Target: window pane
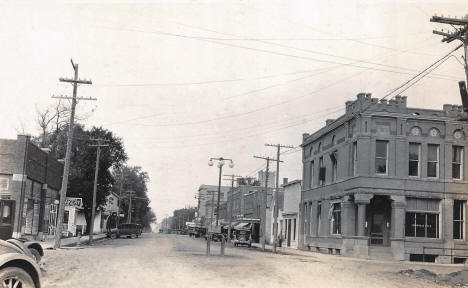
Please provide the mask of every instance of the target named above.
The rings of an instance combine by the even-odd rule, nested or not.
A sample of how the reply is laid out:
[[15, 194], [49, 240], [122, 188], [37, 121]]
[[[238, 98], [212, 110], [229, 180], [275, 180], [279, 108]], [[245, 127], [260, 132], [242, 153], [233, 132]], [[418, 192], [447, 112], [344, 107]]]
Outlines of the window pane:
[[453, 224], [453, 238], [456, 239], [462, 239], [461, 236], [462, 235], [461, 230], [461, 224], [460, 226], [461, 222], [459, 221], [454, 221]]
[[415, 237], [415, 213], [406, 213], [405, 226], [405, 235], [408, 237]]
[[427, 158], [428, 156], [428, 161], [438, 161], [438, 145], [430, 144], [428, 146], [428, 153]]
[[385, 158], [387, 157], [387, 141], [376, 141], [376, 157], [380, 157]]
[[380, 173], [385, 174], [386, 172], [386, 159], [383, 159], [377, 158], [375, 164], [376, 173]]
[[438, 214], [427, 214], [427, 237], [430, 238], [438, 238], [438, 218]]
[[461, 156], [461, 147], [455, 146], [453, 146], [452, 161], [453, 162], [455, 162], [460, 163], [461, 161], [460, 162]]
[[460, 216], [463, 214], [459, 212], [461, 212], [462, 202], [458, 200], [454, 200], [453, 217], [454, 220], [462, 220]]
[[415, 143], [410, 143], [409, 148], [409, 159], [412, 160], [419, 160], [419, 144]]
[[430, 177], [438, 177], [437, 172], [437, 163], [435, 162], [428, 162], [427, 171], [427, 176]]
[[425, 237], [426, 215], [427, 214], [421, 213], [416, 213], [416, 237]]
[[419, 174], [419, 162], [417, 161], [411, 161], [410, 159], [409, 164], [409, 176], [418, 176]]
[[460, 179], [460, 164], [453, 163], [452, 166], [452, 178]]

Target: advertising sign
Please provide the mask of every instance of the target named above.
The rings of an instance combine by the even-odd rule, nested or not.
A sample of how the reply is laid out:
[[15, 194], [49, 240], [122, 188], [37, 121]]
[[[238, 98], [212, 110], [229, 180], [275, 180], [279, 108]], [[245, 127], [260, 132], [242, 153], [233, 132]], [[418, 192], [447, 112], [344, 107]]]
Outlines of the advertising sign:
[[65, 202], [65, 206], [72, 207], [82, 208], [82, 198], [66, 197]]

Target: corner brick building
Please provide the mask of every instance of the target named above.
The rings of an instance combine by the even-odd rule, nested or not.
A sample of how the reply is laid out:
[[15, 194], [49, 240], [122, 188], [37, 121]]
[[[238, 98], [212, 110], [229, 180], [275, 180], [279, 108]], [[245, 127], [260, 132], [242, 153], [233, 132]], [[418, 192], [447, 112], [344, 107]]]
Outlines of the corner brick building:
[[357, 94], [357, 100], [346, 102], [346, 113], [335, 120], [327, 120], [326, 126], [312, 134], [303, 134], [303, 180], [300, 209], [299, 248], [361, 257], [438, 262], [445, 263], [464, 262], [468, 254], [467, 236], [466, 205], [468, 198], [468, 169], [466, 151], [468, 123], [461, 106], [445, 105], [442, 110], [407, 108], [406, 97], [398, 96], [389, 101], [372, 98], [370, 94]]
[[30, 136], [18, 135], [17, 139], [0, 139], [0, 238], [27, 236], [34, 238], [44, 235], [55, 234], [55, 225], [57, 208], [53, 201], [59, 198], [59, 191], [61, 187], [63, 165], [46, 150], [41, 149], [31, 142]]

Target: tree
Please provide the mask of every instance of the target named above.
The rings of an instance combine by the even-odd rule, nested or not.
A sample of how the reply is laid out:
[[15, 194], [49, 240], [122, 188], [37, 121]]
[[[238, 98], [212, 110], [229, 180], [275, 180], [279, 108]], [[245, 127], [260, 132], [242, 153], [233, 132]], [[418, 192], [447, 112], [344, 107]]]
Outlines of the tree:
[[186, 208], [174, 210], [172, 218], [173, 220], [171, 224], [171, 229], [184, 229], [185, 225], [185, 222], [192, 222], [195, 218], [195, 213], [197, 209], [198, 208], [192, 207], [188, 207]]
[[132, 217], [131, 219], [133, 223], [138, 223], [142, 225], [144, 229], [150, 229], [150, 224], [156, 221], [156, 216], [149, 206], [150, 202], [147, 195], [148, 190], [147, 185], [149, 178], [147, 172], [142, 171], [142, 168], [138, 166], [124, 166], [119, 170], [114, 170], [113, 175], [117, 182], [113, 186], [113, 191], [118, 195], [122, 194], [121, 213], [125, 214], [123, 221], [126, 222], [128, 218], [128, 213], [129, 199], [128, 195], [130, 191], [133, 192], [135, 197], [132, 198]]

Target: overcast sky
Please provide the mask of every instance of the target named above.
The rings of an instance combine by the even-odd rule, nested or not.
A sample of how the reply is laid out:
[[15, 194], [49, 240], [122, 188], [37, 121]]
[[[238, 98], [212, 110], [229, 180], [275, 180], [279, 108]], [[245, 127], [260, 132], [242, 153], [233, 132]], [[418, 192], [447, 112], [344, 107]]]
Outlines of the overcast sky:
[[[99, 98], [95, 102], [83, 101], [78, 104], [78, 113], [89, 117], [81, 124], [102, 126], [123, 138], [131, 165], [141, 166], [150, 175], [149, 192], [152, 206], [159, 219], [186, 205], [196, 205], [195, 195], [200, 184], [217, 184], [218, 170], [206, 164], [210, 157], [233, 158], [235, 168], [224, 167], [225, 174], [252, 176], [266, 164], [262, 160], [254, 159], [252, 155], [275, 156], [275, 148], [264, 147], [265, 143], [300, 145], [303, 133], [311, 133], [324, 125], [326, 118], [336, 118], [344, 112], [344, 101], [354, 100], [357, 93], [366, 92], [380, 98], [453, 49], [458, 43], [440, 43], [441, 37], [431, 33], [434, 28], [449, 28], [428, 21], [433, 14], [461, 17], [468, 13], [468, 4], [462, 0], [449, 2], [401, 1], [330, 1], [179, 1], [126, 3], [121, 1], [51, 2], [42, 1], [38, 4], [15, 1], [0, 1], [0, 138], [15, 138], [20, 131], [36, 135], [35, 108], [54, 104], [53, 94], [72, 95], [71, 86], [58, 81], [58, 77], [73, 77], [70, 57], [79, 65], [79, 78], [92, 79], [94, 85], [77, 89], [79, 96]], [[453, 56], [431, 74], [403, 93], [408, 97], [408, 106], [441, 109], [444, 103], [460, 104], [457, 80], [464, 80], [463, 66]], [[300, 179], [302, 170], [301, 152], [282, 154], [281, 178]], [[460, 59], [462, 53], [460, 49], [455, 55]]]

